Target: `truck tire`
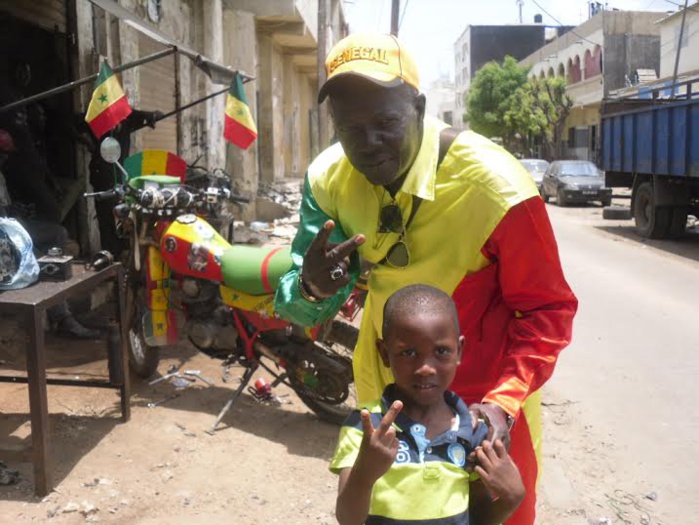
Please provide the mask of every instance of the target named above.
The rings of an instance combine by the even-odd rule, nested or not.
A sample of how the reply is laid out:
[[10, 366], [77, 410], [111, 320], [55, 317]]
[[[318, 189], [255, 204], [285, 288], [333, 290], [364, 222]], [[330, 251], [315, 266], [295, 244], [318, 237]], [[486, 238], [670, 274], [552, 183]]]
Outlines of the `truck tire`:
[[671, 208], [656, 206], [655, 201], [653, 187], [650, 182], [644, 182], [638, 186], [634, 196], [633, 211], [636, 228], [638, 232], [642, 237], [654, 239], [662, 239], [668, 237], [671, 219]]
[[628, 220], [632, 218], [630, 208], [626, 207], [614, 207], [608, 206], [603, 209], [603, 219], [608, 220]]
[[688, 209], [685, 207], [676, 207], [671, 209], [671, 215], [669, 227], [669, 238], [677, 238], [682, 236], [686, 229], [688, 214]]

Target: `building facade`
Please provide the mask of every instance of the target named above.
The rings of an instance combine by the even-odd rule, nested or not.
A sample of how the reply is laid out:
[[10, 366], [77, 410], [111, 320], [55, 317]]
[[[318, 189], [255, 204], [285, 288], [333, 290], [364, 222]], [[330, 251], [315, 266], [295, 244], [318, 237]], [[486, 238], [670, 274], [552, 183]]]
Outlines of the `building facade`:
[[[660, 79], [670, 79], [674, 74], [675, 65], [677, 61], [677, 74], [682, 76], [695, 75], [699, 74], [699, 1], [685, 10], [675, 12], [657, 22], [660, 29]], [[680, 33], [682, 33], [682, 38], [680, 43]], [[683, 14], [684, 16], [684, 28], [683, 24]]]
[[494, 26], [481, 26], [469, 25], [454, 44], [455, 66], [455, 84], [454, 125], [460, 129], [465, 127], [463, 116], [466, 111], [465, 101], [470, 85], [479, 69], [490, 61], [502, 62], [508, 55], [520, 60], [542, 47], [553, 35], [562, 34], [567, 28], [549, 28], [540, 23], [529, 24]]
[[618, 11], [601, 10], [581, 25], [554, 40], [523, 59], [520, 64], [531, 68], [530, 75], [541, 78], [558, 76], [567, 79], [567, 93], [574, 103], [566, 122], [567, 138], [562, 149], [562, 157], [597, 160], [599, 151], [599, 112], [603, 99], [615, 91], [629, 85], [640, 74], [645, 74], [649, 71], [658, 73], [660, 66], [660, 30], [657, 22], [664, 14], [655, 12]]
[[432, 82], [426, 92], [426, 114], [437, 118], [451, 125], [454, 125], [454, 96], [455, 90], [454, 83], [447, 78], [441, 78]]
[[[96, 74], [102, 57], [114, 68], [160, 53], [160, 57], [119, 72], [120, 81], [133, 108], [170, 115], [151, 128], [146, 127], [130, 135], [131, 153], [146, 148], [166, 149], [208, 169], [225, 168], [240, 191], [255, 196], [260, 182], [287, 177], [301, 177], [322, 143], [318, 136], [318, 24], [319, 0], [168, 0], [39, 0], [31, 2], [0, 0], [0, 42], [17, 52], [4, 54], [0, 61], [0, 106]], [[48, 142], [56, 143], [49, 162], [84, 189], [90, 189], [90, 157], [95, 153], [72, 139], [56, 123], [79, 121], [92, 96], [92, 81], [77, 88], [38, 101], [47, 110], [48, 126], [56, 128]], [[245, 152], [223, 140], [225, 94], [235, 70], [253, 79], [244, 85], [248, 102], [258, 127], [258, 140]], [[100, 248], [90, 203], [80, 198], [72, 202], [64, 223], [86, 254]], [[326, 47], [332, 44], [348, 32], [341, 0], [322, 0], [327, 8], [325, 23]], [[243, 211], [243, 218], [254, 219], [254, 205]], [[200, 101], [215, 92], [220, 94]]]

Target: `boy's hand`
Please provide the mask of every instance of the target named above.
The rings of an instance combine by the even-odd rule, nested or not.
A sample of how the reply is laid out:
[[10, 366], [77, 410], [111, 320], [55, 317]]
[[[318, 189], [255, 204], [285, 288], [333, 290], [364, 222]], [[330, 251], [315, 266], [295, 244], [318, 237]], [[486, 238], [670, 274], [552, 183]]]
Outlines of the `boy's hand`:
[[524, 498], [525, 488], [519, 471], [509, 455], [502, 441], [496, 440], [493, 444], [486, 440], [482, 445], [476, 449], [476, 456], [478, 463], [475, 470], [492, 495], [493, 499], [500, 499], [509, 504], [516, 505]]
[[404, 404], [400, 401], [394, 401], [380, 422], [378, 429], [373, 427], [369, 411], [365, 409], [361, 411], [361, 415], [363, 430], [363, 436], [357, 460], [353, 469], [353, 474], [360, 475], [373, 484], [377, 479], [387, 472], [395, 460], [398, 450], [399, 444], [393, 424]]

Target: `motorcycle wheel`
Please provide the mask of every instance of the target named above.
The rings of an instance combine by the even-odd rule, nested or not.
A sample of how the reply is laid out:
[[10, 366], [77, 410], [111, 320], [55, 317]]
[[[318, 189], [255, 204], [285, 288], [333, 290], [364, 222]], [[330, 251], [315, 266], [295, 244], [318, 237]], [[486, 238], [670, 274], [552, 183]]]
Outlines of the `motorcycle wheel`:
[[[331, 330], [325, 341], [316, 342], [330, 357], [343, 365], [345, 371], [340, 375], [324, 376], [320, 374], [318, 378], [321, 386], [313, 391], [301, 386], [296, 387], [292, 381], [292, 386], [299, 397], [321, 420], [340, 426], [356, 405], [356, 392], [353, 379], [352, 364], [352, 355], [358, 339], [359, 330], [353, 326], [335, 319], [332, 323]], [[337, 387], [347, 390], [347, 397], [339, 404], [329, 397], [327, 401], [323, 400], [323, 386], [328, 386], [332, 391]], [[314, 391], [319, 391], [320, 395]]]
[[125, 313], [128, 329], [127, 335], [128, 339], [129, 367], [138, 377], [146, 379], [152, 376], [158, 368], [160, 358], [158, 348], [147, 345], [143, 335], [142, 322], [143, 315], [145, 308], [145, 300], [143, 287], [137, 283], [128, 283], [126, 287], [126, 297]]

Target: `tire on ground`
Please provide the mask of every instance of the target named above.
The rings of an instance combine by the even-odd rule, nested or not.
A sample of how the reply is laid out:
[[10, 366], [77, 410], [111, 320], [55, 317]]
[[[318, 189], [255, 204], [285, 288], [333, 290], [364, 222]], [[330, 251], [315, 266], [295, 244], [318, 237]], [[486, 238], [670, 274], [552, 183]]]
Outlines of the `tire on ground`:
[[626, 207], [614, 207], [608, 206], [603, 209], [603, 219], [610, 220], [628, 220], [632, 218], [630, 208]]

